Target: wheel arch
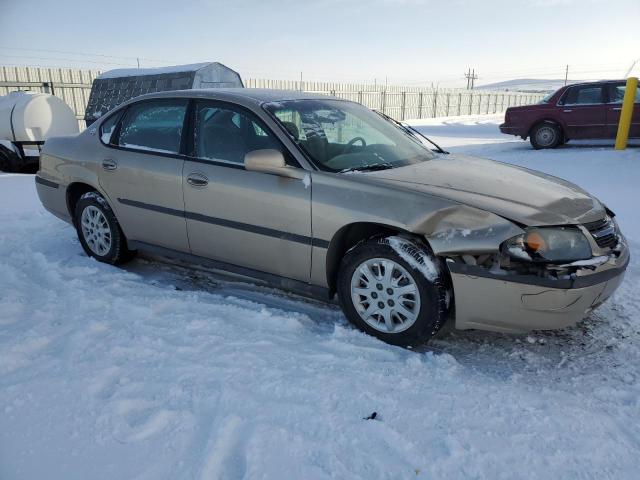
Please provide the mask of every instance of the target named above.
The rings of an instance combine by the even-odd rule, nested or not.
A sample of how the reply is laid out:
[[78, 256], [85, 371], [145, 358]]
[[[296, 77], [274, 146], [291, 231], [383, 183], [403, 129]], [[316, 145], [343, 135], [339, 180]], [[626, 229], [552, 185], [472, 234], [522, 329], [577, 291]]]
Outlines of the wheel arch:
[[336, 291], [338, 273], [342, 259], [349, 250], [363, 241], [376, 237], [403, 234], [410, 237], [427, 244], [426, 239], [419, 235], [395, 226], [381, 223], [369, 222], [353, 222], [342, 227], [335, 233], [330, 242], [326, 257], [326, 269], [327, 283], [332, 296]]
[[66, 203], [68, 211], [74, 223], [75, 223], [75, 210], [77, 203], [82, 196], [86, 193], [94, 191], [104, 196], [100, 190], [96, 187], [88, 183], [81, 181], [76, 181], [71, 183], [67, 186], [66, 193]]

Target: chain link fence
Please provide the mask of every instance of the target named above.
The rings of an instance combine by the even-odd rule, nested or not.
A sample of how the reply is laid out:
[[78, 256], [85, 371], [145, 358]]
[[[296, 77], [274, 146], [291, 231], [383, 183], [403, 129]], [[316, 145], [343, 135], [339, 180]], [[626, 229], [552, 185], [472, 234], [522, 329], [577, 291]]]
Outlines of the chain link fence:
[[[459, 89], [444, 89], [428, 87], [410, 87], [398, 85], [354, 84], [348, 83], [296, 81], [244, 78], [245, 85], [249, 88], [267, 88], [304, 91], [330, 95], [358, 102], [370, 108], [378, 110], [398, 120], [403, 120], [447, 116], [492, 114], [502, 112], [511, 106], [534, 104], [542, 99], [543, 94], [522, 92], [499, 92]], [[101, 71], [61, 68], [25, 67], [0, 66], [0, 95], [5, 95], [12, 91], [25, 90], [49, 93], [57, 96], [64, 100], [74, 112], [79, 122], [81, 130], [85, 128], [84, 115], [93, 81]]]

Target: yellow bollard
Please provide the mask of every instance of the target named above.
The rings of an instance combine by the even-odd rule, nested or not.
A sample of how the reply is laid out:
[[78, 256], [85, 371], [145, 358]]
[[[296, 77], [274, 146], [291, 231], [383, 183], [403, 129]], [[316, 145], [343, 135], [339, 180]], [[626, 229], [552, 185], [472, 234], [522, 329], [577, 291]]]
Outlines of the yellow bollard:
[[615, 145], [615, 150], [624, 150], [627, 146], [629, 132], [634, 108], [634, 104], [638, 85], [638, 78], [634, 77], [627, 78], [627, 80], [620, 118], [617, 133]]

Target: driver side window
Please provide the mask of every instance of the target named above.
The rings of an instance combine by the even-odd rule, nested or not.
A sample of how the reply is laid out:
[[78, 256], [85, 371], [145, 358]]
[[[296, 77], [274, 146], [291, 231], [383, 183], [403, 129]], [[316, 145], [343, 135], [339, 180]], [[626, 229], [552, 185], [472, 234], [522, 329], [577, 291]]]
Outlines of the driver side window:
[[283, 151], [279, 143], [261, 122], [244, 112], [225, 105], [207, 102], [198, 102], [195, 110], [194, 147], [194, 153], [197, 158], [227, 162], [242, 165], [246, 154], [251, 151], [262, 149], [274, 149]]

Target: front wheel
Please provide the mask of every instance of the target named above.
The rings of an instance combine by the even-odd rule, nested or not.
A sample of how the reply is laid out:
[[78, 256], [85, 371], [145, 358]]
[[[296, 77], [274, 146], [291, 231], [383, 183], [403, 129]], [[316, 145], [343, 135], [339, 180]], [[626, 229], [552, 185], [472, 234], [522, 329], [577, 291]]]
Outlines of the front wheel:
[[338, 295], [346, 317], [359, 329], [388, 343], [408, 347], [419, 346], [435, 335], [447, 319], [450, 295], [445, 274], [427, 246], [405, 238], [396, 236], [369, 240], [349, 251], [342, 260], [338, 281]]
[[81, 196], [76, 206], [75, 213], [75, 223], [79, 239], [83, 248], [88, 255], [104, 263], [115, 264], [123, 263], [131, 259], [135, 252], [128, 250], [126, 239], [111, 208], [106, 200], [96, 192], [88, 192]]
[[550, 122], [544, 122], [537, 125], [532, 129], [530, 137], [530, 142], [534, 149], [540, 149], [555, 148], [563, 142], [563, 137], [562, 132], [558, 125]]

